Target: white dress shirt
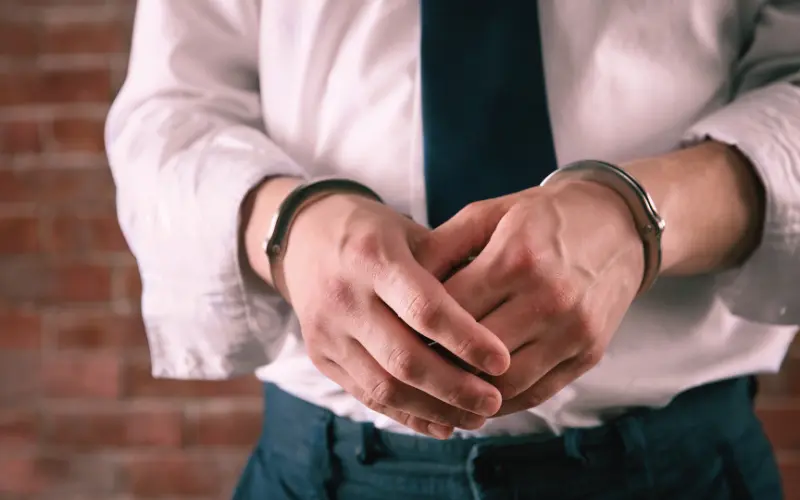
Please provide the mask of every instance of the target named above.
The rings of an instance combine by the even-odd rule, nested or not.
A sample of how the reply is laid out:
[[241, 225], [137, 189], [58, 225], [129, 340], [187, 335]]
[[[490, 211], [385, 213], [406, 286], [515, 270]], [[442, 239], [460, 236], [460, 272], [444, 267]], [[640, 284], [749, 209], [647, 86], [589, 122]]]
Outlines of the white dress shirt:
[[[252, 372], [294, 394], [342, 415], [406, 433], [405, 428], [367, 409], [316, 370], [306, 355], [296, 316], [275, 293], [243, 271], [242, 252], [237, 243], [239, 206], [247, 191], [267, 176], [345, 176], [374, 188], [391, 206], [425, 224], [426, 211], [421, 143], [418, 0], [139, 0], [128, 77], [110, 113], [107, 128], [108, 151], [117, 186], [120, 223], [140, 267], [144, 287], [142, 310], [148, 333], [154, 376], [188, 379], [219, 379]], [[617, 162], [664, 153], [707, 137], [738, 146], [755, 166], [767, 190], [767, 210], [762, 244], [742, 267], [716, 276], [665, 278], [632, 305], [600, 364], [546, 402], [531, 410], [488, 421], [479, 435], [533, 432], [594, 425], [635, 405], [660, 406], [685, 389], [722, 378], [778, 369], [800, 320], [800, 87], [800, 1], [715, 0], [668, 2], [657, 0], [541, 0], [540, 13], [549, 104], [559, 165], [588, 158]]]

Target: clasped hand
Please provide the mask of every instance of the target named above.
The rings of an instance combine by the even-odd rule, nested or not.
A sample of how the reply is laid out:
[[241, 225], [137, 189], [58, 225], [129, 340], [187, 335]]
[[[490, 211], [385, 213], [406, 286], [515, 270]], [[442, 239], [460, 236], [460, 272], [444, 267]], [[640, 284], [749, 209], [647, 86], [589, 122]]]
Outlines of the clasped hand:
[[[308, 354], [318, 369], [370, 408], [426, 435], [447, 438], [455, 427], [477, 430], [488, 417], [516, 412], [541, 404], [601, 360], [607, 344], [636, 294], [642, 277], [643, 249], [626, 205], [613, 191], [596, 184], [576, 181], [529, 189], [516, 194], [472, 204], [432, 232], [381, 204], [352, 195], [332, 195], [301, 212], [293, 228], [285, 261], [286, 286], [299, 319]], [[436, 342], [475, 370], [466, 370], [442, 359], [419, 335]], [[475, 253], [478, 257], [452, 275], [453, 268]]]

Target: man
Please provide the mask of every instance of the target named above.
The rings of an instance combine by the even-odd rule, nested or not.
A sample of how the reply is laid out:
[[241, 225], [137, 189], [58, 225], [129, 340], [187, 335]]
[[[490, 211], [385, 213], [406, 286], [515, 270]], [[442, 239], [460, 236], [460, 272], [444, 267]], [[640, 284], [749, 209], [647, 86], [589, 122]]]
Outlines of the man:
[[107, 142], [118, 191], [120, 223], [139, 263], [144, 285], [143, 306], [155, 377], [219, 379], [255, 372], [266, 384], [264, 432], [235, 493], [236, 499], [333, 498], [581, 498], [780, 499], [780, 480], [769, 445], [753, 412], [751, 374], [777, 370], [800, 320], [800, 1], [712, 0], [700, 2], [584, 1], [308, 0], [140, 0], [129, 74], [108, 118]]

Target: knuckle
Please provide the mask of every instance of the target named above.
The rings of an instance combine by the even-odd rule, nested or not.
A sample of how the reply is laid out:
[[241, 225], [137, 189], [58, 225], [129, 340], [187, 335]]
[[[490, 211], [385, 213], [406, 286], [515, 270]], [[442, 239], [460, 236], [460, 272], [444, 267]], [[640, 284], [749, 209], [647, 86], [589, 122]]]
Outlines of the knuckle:
[[360, 393], [356, 398], [365, 406], [369, 409], [376, 412], [385, 414], [386, 410], [385, 406], [379, 403], [375, 400], [364, 393]]
[[428, 421], [418, 417], [409, 416], [406, 421], [405, 425], [410, 428], [422, 434], [429, 434], [429, 425]]
[[398, 384], [392, 379], [388, 377], [383, 377], [376, 380], [366, 397], [381, 406], [393, 406], [397, 399], [399, 388]]
[[358, 359], [363, 355], [364, 349], [358, 340], [352, 337], [347, 337], [345, 338], [340, 338], [335, 347], [336, 348], [331, 350], [330, 358], [335, 356], [339, 364], [344, 367], [350, 366], [353, 362], [358, 363]]
[[374, 232], [366, 232], [349, 238], [343, 243], [344, 249], [343, 254], [347, 256], [346, 259], [352, 266], [360, 269], [367, 268], [373, 270], [380, 269], [386, 262], [386, 257], [385, 246], [382, 240], [378, 234]]
[[469, 421], [466, 412], [453, 412], [449, 413], [437, 410], [431, 413], [429, 417], [429, 421], [435, 423], [445, 425], [453, 425], [461, 427]]
[[470, 337], [459, 340], [455, 348], [454, 354], [460, 358], [469, 357], [474, 353], [475, 347], [475, 340]]
[[526, 407], [531, 408], [538, 406], [543, 403], [547, 400], [546, 388], [538, 388], [530, 390], [520, 397]]
[[392, 412], [392, 415], [389, 415], [389, 412], [383, 412], [388, 416], [396, 421], [402, 425], [409, 427], [411, 423], [413, 418], [410, 414], [403, 412], [397, 411], [399, 412]]
[[475, 201], [468, 204], [461, 209], [459, 213], [459, 216], [468, 220], [471, 220], [476, 218], [486, 210], [487, 206], [486, 201]]
[[583, 367], [587, 368], [592, 367], [596, 365], [601, 361], [604, 356], [604, 349], [597, 345], [593, 345], [588, 349], [583, 352], [579, 357], [579, 364]]
[[338, 310], [347, 313], [356, 309], [357, 305], [356, 297], [352, 285], [348, 282], [340, 278], [336, 278], [329, 281], [325, 288], [326, 300]]
[[465, 396], [462, 387], [456, 387], [451, 389], [445, 393], [445, 397], [444, 401], [449, 404], [455, 406], [460, 407], [464, 405]]
[[538, 257], [535, 252], [525, 245], [521, 244], [516, 244], [507, 249], [504, 253], [500, 267], [504, 275], [515, 275], [520, 274], [533, 275], [537, 274], [537, 270], [539, 267]]
[[417, 294], [411, 298], [406, 306], [406, 315], [410, 323], [414, 325], [419, 330], [425, 332], [435, 330], [439, 324], [441, 319], [441, 300], [432, 299], [421, 294]]
[[[304, 337], [318, 339], [324, 337], [329, 328], [330, 322], [330, 318], [320, 310], [315, 310], [304, 315], [301, 321], [301, 330]], [[320, 344], [320, 342], [314, 342], [310, 344]]]
[[511, 399], [517, 397], [521, 392], [519, 388], [513, 382], [509, 381], [504, 381], [501, 385], [500, 383], [498, 389], [500, 393], [503, 400]]
[[564, 283], [550, 283], [549, 292], [546, 296], [546, 306], [552, 316], [559, 316], [567, 314], [574, 310], [576, 304], [575, 295], [571, 288]]
[[408, 350], [400, 347], [393, 347], [390, 351], [387, 358], [387, 370], [398, 379], [406, 381], [413, 381], [417, 379], [418, 373], [414, 367], [413, 358]]
[[314, 348], [313, 349], [309, 348], [307, 353], [311, 362], [314, 366], [322, 371], [324, 367], [327, 368], [328, 363], [328, 358], [323, 354], [321, 350]]
[[585, 312], [580, 311], [575, 314], [574, 325], [572, 329], [573, 335], [578, 345], [584, 349], [592, 349], [596, 341], [596, 337], [599, 330], [595, 324], [596, 320], [589, 314]]

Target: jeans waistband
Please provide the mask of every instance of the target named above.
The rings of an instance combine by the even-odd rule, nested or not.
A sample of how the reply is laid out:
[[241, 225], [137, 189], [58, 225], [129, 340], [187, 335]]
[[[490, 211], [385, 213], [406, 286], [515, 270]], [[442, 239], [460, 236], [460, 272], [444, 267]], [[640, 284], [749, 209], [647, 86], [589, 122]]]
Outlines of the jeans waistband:
[[327, 434], [324, 438], [332, 448], [356, 450], [360, 461], [368, 461], [379, 455], [400, 460], [463, 464], [477, 446], [484, 450], [501, 449], [503, 456], [513, 458], [517, 453], [526, 457], [563, 457], [580, 458], [592, 453], [629, 453], [637, 447], [637, 442], [647, 435], [649, 441], [657, 440], [668, 443], [672, 440], [685, 438], [692, 433], [712, 429], [716, 434], [737, 435], [749, 422], [751, 410], [742, 406], [752, 404], [754, 379], [748, 377], [727, 380], [701, 386], [678, 395], [664, 408], [649, 408], [635, 409], [599, 427], [570, 429], [558, 436], [542, 434], [514, 436], [452, 438], [444, 441], [415, 435], [409, 435], [378, 430], [370, 423], [364, 423], [337, 416], [328, 410], [291, 395], [273, 384], [265, 384], [266, 409], [263, 429], [265, 438], [270, 440], [272, 447], [285, 445], [288, 453], [298, 443], [307, 442], [309, 434], [324, 425]]

